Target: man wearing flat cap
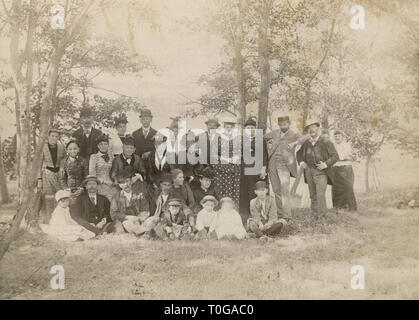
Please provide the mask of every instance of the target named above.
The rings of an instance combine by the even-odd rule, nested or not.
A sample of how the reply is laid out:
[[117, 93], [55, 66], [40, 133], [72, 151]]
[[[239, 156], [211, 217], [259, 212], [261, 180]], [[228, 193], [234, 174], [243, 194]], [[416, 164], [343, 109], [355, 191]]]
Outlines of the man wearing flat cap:
[[264, 137], [267, 138], [272, 139], [272, 143], [268, 151], [268, 175], [271, 182], [273, 191], [275, 195], [276, 203], [279, 213], [282, 218], [289, 219], [291, 218], [290, 184], [290, 177], [297, 177], [297, 166], [295, 154], [295, 148], [298, 143], [302, 143], [308, 138], [290, 129], [290, 119], [288, 115], [278, 117], [278, 121], [279, 129], [272, 131]]
[[89, 108], [85, 107], [80, 110], [80, 121], [81, 127], [73, 132], [72, 136], [76, 139], [80, 147], [79, 155], [88, 161], [89, 161], [91, 155], [98, 152], [97, 139], [103, 135], [101, 131], [93, 127], [95, 116], [93, 110]]
[[139, 129], [135, 130], [132, 134], [135, 142], [136, 154], [140, 156], [144, 160], [149, 156], [151, 152], [155, 150], [154, 145], [154, 137], [157, 131], [151, 127], [152, 118], [153, 118], [151, 110], [147, 109], [141, 109], [139, 118], [142, 125]]
[[308, 185], [311, 202], [311, 208], [315, 213], [322, 214], [326, 211], [326, 198], [325, 196], [327, 184], [333, 184], [333, 178], [332, 167], [339, 159], [338, 154], [332, 142], [328, 140], [321, 139], [320, 134], [320, 123], [316, 122], [313, 122], [306, 126], [305, 130], [307, 130], [310, 136], [310, 139], [304, 142], [297, 153], [297, 159], [298, 161], [304, 169], [305, 180]]
[[97, 235], [99, 235], [105, 232], [111, 232], [113, 228], [112, 225], [112, 220], [110, 216], [110, 202], [106, 197], [98, 193], [97, 189], [100, 182], [95, 176], [89, 176], [83, 181], [83, 185], [86, 190], [78, 196], [74, 204], [70, 208], [70, 213], [73, 220], [86, 229]]

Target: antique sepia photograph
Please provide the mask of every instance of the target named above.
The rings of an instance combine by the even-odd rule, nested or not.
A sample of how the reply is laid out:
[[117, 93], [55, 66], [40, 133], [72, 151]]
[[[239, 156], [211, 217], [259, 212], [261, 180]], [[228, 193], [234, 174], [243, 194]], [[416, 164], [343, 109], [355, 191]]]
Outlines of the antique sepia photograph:
[[[166, 300], [164, 308], [156, 309], [160, 316], [257, 315], [258, 305], [251, 300], [418, 300], [419, 292], [419, 1], [415, 0], [0, 0], [0, 300]], [[220, 300], [201, 309], [175, 300]], [[241, 304], [230, 304], [229, 300], [248, 300]]]

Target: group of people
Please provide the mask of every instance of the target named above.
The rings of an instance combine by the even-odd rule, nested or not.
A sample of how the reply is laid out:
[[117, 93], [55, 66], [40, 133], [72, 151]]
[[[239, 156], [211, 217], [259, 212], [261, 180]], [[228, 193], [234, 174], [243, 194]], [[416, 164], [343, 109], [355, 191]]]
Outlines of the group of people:
[[[345, 140], [342, 132], [334, 131], [336, 146], [320, 131], [320, 124], [316, 122], [309, 124], [302, 135], [290, 129], [290, 120], [288, 116], [278, 117], [279, 129], [265, 134], [262, 149], [262, 166], [258, 174], [248, 175], [244, 169], [250, 165], [236, 159], [244, 156], [233, 152], [235, 122], [224, 122], [223, 135], [218, 134], [221, 125], [216, 117], [206, 120], [207, 131], [199, 137], [208, 140], [207, 161], [195, 164], [170, 162], [168, 152], [174, 152], [177, 160], [179, 150], [164, 147], [169, 143], [175, 143], [166, 137], [157, 139], [158, 131], [151, 127], [153, 115], [149, 109], [142, 109], [139, 116], [142, 127], [127, 135], [127, 119], [123, 114], [115, 120], [115, 133], [108, 136], [93, 126], [96, 115], [89, 108], [83, 108], [80, 113], [80, 128], [73, 132], [72, 137], [64, 146], [60, 141], [60, 132], [54, 128], [49, 131], [48, 140], [43, 149], [43, 160], [37, 187], [44, 196], [45, 210], [40, 226], [44, 232], [65, 240], [85, 240], [104, 233], [131, 233], [145, 238], [174, 239], [186, 238], [191, 239], [242, 239], [246, 237], [266, 237], [278, 235], [292, 219], [291, 178], [304, 175], [309, 190], [312, 210], [319, 216], [326, 211], [325, 193], [327, 184], [333, 184], [333, 206], [339, 210], [356, 210], [356, 202], [353, 190], [354, 175], [351, 164], [352, 158], [350, 146]], [[250, 117], [243, 126], [250, 135], [250, 154], [255, 155], [257, 141], [255, 137], [256, 121]], [[230, 152], [215, 152], [210, 149], [213, 139], [227, 139]], [[177, 138], [178, 126], [176, 119], [169, 126]]]

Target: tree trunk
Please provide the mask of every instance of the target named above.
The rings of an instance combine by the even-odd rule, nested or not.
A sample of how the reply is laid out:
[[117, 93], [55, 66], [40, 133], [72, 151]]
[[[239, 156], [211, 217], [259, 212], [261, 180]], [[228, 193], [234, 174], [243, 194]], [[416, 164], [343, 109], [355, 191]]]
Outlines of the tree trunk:
[[[53, 94], [57, 82], [58, 74], [59, 64], [64, 54], [66, 48], [73, 39], [75, 30], [80, 24], [82, 19], [86, 17], [88, 11], [95, 1], [92, 0], [86, 3], [74, 21], [67, 30], [66, 36], [58, 42], [51, 59], [50, 66], [46, 79], [46, 83], [45, 96], [42, 103], [40, 118], [40, 131], [39, 142], [35, 150], [33, 160], [26, 164], [27, 171], [26, 178], [22, 192], [22, 198], [18, 205], [18, 209], [17, 213], [13, 219], [11, 227], [7, 232], [0, 244], [0, 261], [9, 248], [10, 244], [17, 235], [21, 222], [26, 213], [31, 214], [31, 208], [34, 208], [37, 197], [37, 193], [33, 192], [36, 185], [38, 173], [41, 167], [42, 151], [44, 145], [47, 139], [50, 122], [50, 116], [53, 106]], [[17, 43], [11, 43], [11, 54], [13, 53], [17, 56], [11, 56], [11, 60], [14, 62], [18, 61], [18, 51], [12, 50], [18, 48], [18, 40]], [[22, 155], [30, 152], [21, 146]], [[14, 73], [14, 78], [17, 78], [17, 73]], [[25, 145], [26, 148], [30, 148], [30, 145]], [[18, 15], [20, 13], [20, 7], [15, 7], [19, 9]], [[35, 14], [31, 10], [30, 14]]]
[[271, 6], [271, 0], [263, 0], [261, 4], [261, 20], [259, 28], [258, 41], [259, 70], [261, 79], [260, 88], [258, 110], [258, 127], [265, 131], [267, 127], [267, 114], [269, 102], [270, 82], [270, 72], [269, 49], [268, 34], [269, 22], [269, 18]]
[[303, 109], [302, 127], [304, 131], [305, 126], [306, 128], [308, 116], [310, 107], [311, 95], [311, 88], [310, 84], [308, 84], [305, 91], [305, 97]]
[[6, 178], [4, 170], [3, 157], [3, 149], [1, 141], [1, 136], [0, 138], [0, 183], [1, 199], [1, 203], [9, 203], [10, 201], [10, 199], [7, 187]]
[[367, 156], [365, 166], [365, 192], [368, 193], [370, 192], [369, 173], [370, 164], [371, 160], [371, 156]]
[[246, 80], [244, 70], [244, 59], [242, 54], [244, 37], [243, 30], [243, 15], [242, 11], [243, 9], [242, 5], [243, 0], [240, 0], [238, 3], [239, 21], [240, 33], [237, 38], [234, 45], [235, 59], [236, 78], [238, 90], [238, 107], [240, 115], [240, 121], [243, 126], [247, 118], [246, 105]]

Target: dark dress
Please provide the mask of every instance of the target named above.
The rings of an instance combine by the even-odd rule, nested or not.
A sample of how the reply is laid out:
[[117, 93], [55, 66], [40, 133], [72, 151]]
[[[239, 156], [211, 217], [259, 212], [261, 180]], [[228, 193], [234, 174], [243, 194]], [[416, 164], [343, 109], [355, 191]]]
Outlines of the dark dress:
[[[254, 164], [245, 164], [244, 160], [243, 147], [242, 148], [242, 160], [240, 180], [240, 203], [239, 212], [242, 218], [243, 223], [247, 223], [247, 219], [250, 218], [250, 201], [256, 197], [254, 190], [255, 183], [263, 179], [260, 178], [260, 174], [254, 175], [245, 175], [245, 168], [254, 167]], [[267, 147], [265, 139], [263, 139], [263, 152], [262, 157], [263, 161], [262, 165], [266, 167], [268, 160], [268, 156]], [[251, 149], [250, 153], [253, 158], [255, 155], [255, 138], [253, 137], [250, 144]], [[263, 182], [267, 180], [266, 176]]]
[[59, 174], [59, 178], [60, 184], [62, 189], [73, 188], [81, 188], [83, 180], [87, 177], [89, 170], [89, 166], [87, 160], [80, 156], [77, 156], [74, 161], [71, 161], [69, 155], [61, 161]]

